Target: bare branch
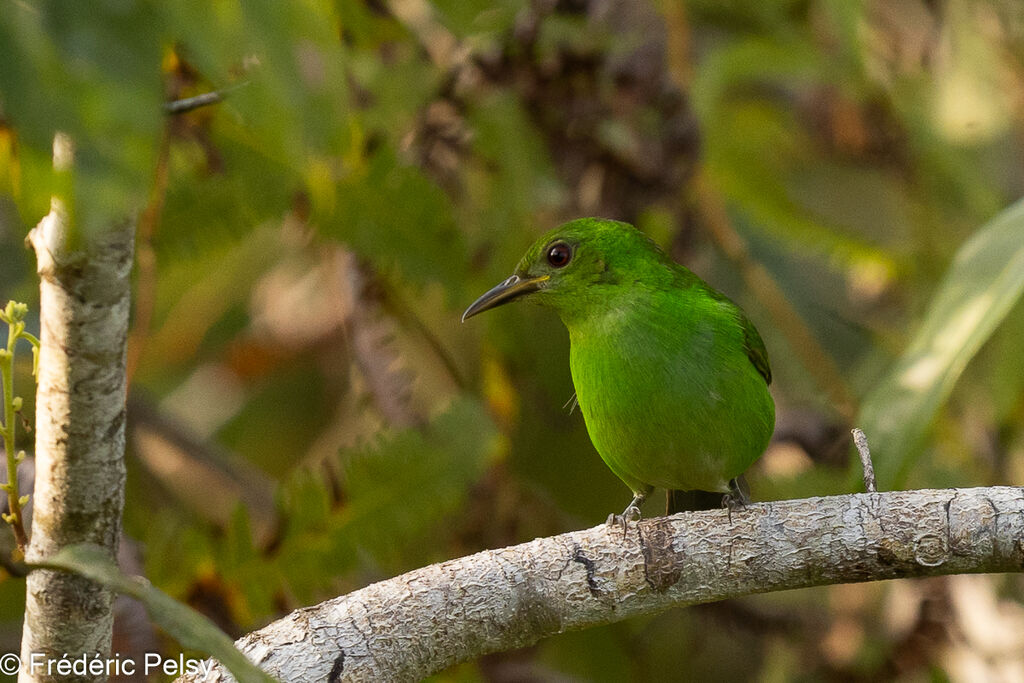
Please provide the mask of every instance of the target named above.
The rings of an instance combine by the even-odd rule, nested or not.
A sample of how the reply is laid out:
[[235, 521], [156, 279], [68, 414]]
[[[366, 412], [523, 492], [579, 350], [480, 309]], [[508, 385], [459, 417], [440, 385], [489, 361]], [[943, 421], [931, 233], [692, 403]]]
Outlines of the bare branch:
[[[241, 650], [272, 675], [286, 681], [329, 680], [416, 680], [452, 665], [488, 653], [526, 646], [552, 634], [604, 624], [666, 609], [752, 594], [819, 585], [945, 574], [1020, 571], [1024, 566], [1024, 488], [995, 487], [872, 493], [753, 504], [729, 517], [726, 510], [702, 511], [646, 520], [632, 526], [625, 541], [618, 527], [601, 526], [477, 554], [422, 568], [296, 612], [237, 641]], [[219, 664], [206, 680], [230, 680]]]

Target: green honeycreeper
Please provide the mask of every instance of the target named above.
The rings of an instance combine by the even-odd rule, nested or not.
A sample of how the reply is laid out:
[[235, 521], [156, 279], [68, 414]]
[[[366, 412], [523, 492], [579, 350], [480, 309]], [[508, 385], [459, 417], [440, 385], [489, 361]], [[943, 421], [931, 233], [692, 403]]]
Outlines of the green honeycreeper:
[[538, 239], [519, 262], [513, 275], [478, 298], [462, 315], [463, 321], [483, 311], [521, 298], [555, 309], [570, 333], [570, 371], [590, 439], [606, 464], [635, 494], [622, 516], [611, 515], [608, 522], [640, 518], [640, 504], [655, 486], [671, 492], [692, 490], [727, 493], [722, 502], [729, 504], [748, 502], [736, 479], [765, 451], [774, 427], [774, 402], [768, 390], [771, 374], [764, 344], [758, 332], [739, 307], [686, 268], [672, 261], [656, 244], [628, 223], [585, 217], [565, 224]]

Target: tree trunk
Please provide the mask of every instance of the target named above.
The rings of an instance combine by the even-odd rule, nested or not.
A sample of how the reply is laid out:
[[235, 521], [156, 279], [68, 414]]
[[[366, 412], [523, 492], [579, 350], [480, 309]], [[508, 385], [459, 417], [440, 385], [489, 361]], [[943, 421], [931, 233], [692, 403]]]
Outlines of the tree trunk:
[[[35, 563], [68, 545], [87, 542], [105, 547], [115, 562], [124, 500], [125, 393], [125, 348], [130, 306], [130, 274], [133, 258], [133, 226], [127, 223], [99, 235], [87, 235], [71, 241], [68, 209], [61, 197], [54, 197], [50, 212], [30, 234], [28, 240], [36, 253], [41, 286], [41, 340], [36, 416], [36, 478], [33, 498], [34, 512], [26, 561]], [[80, 681], [105, 680], [104, 675], [60, 675], [46, 663], [86, 655], [107, 658], [111, 642], [113, 596], [111, 592], [81, 577], [63, 572], [36, 570], [28, 575], [20, 681]], [[54, 162], [57, 172], [69, 173], [73, 151], [67, 138], [59, 134], [54, 144]]]

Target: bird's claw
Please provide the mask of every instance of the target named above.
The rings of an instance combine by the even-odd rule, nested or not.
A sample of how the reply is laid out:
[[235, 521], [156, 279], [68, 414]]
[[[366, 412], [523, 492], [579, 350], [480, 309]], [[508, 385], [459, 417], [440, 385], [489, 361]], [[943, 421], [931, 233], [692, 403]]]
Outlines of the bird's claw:
[[641, 511], [637, 504], [632, 503], [620, 514], [610, 514], [605, 522], [609, 526], [621, 526], [623, 530], [623, 538], [626, 537], [629, 522], [638, 522], [642, 517]]
[[751, 502], [745, 490], [745, 483], [743, 483], [742, 477], [737, 477], [729, 480], [728, 484], [729, 492], [724, 495], [722, 501], [722, 507], [727, 509], [729, 521], [731, 524], [733, 511], [742, 510]]
[[640, 509], [636, 504], [630, 504], [624, 511], [621, 516], [624, 520], [631, 521], [639, 521], [642, 516]]
[[722, 503], [722, 507], [727, 510], [729, 522], [732, 523], [732, 513], [735, 511], [740, 511], [746, 508], [748, 502], [743, 495], [736, 495], [733, 493], [727, 493], [723, 495]]

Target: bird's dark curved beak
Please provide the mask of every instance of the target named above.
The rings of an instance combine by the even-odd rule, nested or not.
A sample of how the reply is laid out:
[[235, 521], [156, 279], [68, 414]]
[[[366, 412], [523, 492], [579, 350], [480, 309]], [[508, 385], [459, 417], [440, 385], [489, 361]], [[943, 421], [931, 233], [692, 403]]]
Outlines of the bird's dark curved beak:
[[460, 319], [464, 322], [469, 318], [481, 312], [498, 306], [513, 300], [521, 296], [537, 291], [546, 280], [550, 279], [549, 274], [530, 278], [524, 278], [517, 275], [513, 275], [482, 295], [467, 308]]

